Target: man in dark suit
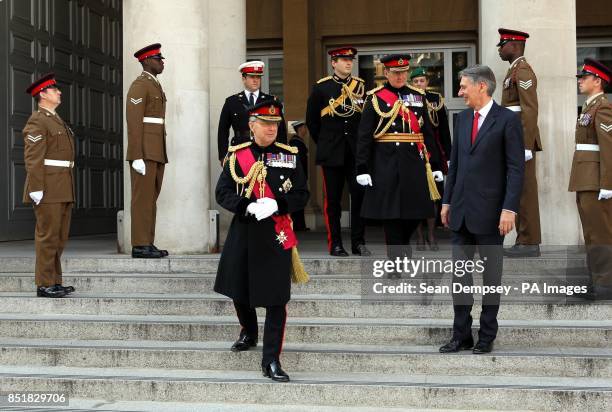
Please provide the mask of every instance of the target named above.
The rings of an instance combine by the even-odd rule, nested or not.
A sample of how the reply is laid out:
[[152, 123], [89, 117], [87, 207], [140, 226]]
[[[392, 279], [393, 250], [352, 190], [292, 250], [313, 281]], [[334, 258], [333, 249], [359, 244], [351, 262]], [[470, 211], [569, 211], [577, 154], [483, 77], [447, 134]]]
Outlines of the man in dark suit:
[[[503, 237], [514, 228], [516, 215], [519, 209], [524, 173], [524, 145], [520, 118], [512, 111], [498, 105], [491, 97], [496, 87], [495, 76], [489, 67], [476, 65], [461, 71], [459, 95], [470, 108], [459, 114], [456, 122], [449, 169], [441, 213], [442, 223], [453, 231], [453, 261], [472, 260], [477, 246], [480, 257], [484, 262], [483, 286], [500, 286], [503, 267]], [[471, 329], [473, 297], [471, 293], [453, 293], [454, 318], [452, 339], [440, 348], [440, 352], [444, 353], [473, 348], [475, 354], [491, 352], [498, 328], [497, 319], [500, 294], [488, 294], [483, 297], [478, 343], [474, 346]], [[455, 275], [452, 282], [471, 287], [473, 283], [471, 272], [463, 276]]]
[[[231, 144], [233, 146], [250, 141], [250, 133], [248, 125], [249, 118], [248, 113], [249, 108], [264, 101], [271, 101], [278, 100], [276, 96], [264, 93], [260, 90], [262, 77], [264, 74], [264, 62], [260, 61], [249, 61], [240, 65], [238, 69], [241, 73], [244, 90], [240, 92], [227, 97], [221, 111], [218, 128], [218, 157], [221, 163], [226, 155], [228, 150], [230, 127], [233, 131], [234, 136], [232, 137]], [[287, 142], [286, 124], [283, 118], [279, 125], [277, 141], [283, 143]]]

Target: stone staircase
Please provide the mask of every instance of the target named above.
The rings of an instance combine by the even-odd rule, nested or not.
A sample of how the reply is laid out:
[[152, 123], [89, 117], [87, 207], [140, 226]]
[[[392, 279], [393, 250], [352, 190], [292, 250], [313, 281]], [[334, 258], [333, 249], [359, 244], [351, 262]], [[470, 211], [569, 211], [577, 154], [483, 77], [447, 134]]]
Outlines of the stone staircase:
[[[66, 257], [64, 280], [78, 289], [72, 298], [52, 300], [33, 297], [33, 258], [0, 258], [0, 391], [65, 391], [72, 397], [71, 406], [85, 407], [89, 410], [220, 410], [295, 411], [332, 410], [371, 411], [397, 407], [403, 410], [545, 410], [608, 411], [612, 409], [612, 307], [608, 304], [576, 305], [554, 305], [535, 302], [503, 305], [500, 311], [500, 329], [494, 353], [474, 356], [468, 351], [449, 355], [439, 355], [437, 348], [450, 337], [452, 313], [451, 304], [422, 304], [399, 301], [367, 302], [362, 299], [361, 260], [353, 258], [337, 259], [315, 255], [304, 260], [312, 282], [294, 287], [281, 362], [293, 380], [287, 384], [272, 383], [259, 372], [261, 342], [258, 350], [235, 354], [228, 349], [240, 330], [230, 300], [211, 292], [219, 256], [175, 257], [159, 260], [134, 260], [124, 257]], [[537, 275], [566, 266], [567, 260], [553, 257], [505, 261], [504, 280], [511, 283], [533, 280]], [[479, 313], [475, 307], [475, 324]]]

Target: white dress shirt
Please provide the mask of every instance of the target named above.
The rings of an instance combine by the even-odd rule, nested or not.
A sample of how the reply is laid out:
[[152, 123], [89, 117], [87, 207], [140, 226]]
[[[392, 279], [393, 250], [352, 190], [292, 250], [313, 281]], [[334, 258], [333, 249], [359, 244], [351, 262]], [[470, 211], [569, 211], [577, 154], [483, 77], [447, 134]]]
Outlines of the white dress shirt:
[[254, 99], [254, 103], [256, 103], [259, 95], [259, 89], [253, 92], [246, 90], [244, 90], [245, 95], [247, 99], [248, 102], [251, 94], [252, 94]]

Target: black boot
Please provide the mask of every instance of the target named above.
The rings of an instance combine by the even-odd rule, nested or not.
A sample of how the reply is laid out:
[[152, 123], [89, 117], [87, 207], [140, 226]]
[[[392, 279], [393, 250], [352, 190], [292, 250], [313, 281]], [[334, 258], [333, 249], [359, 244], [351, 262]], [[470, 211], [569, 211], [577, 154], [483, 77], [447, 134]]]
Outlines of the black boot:
[[282, 382], [288, 382], [290, 379], [287, 373], [284, 372], [281, 367], [280, 362], [275, 360], [268, 365], [262, 367], [263, 376], [270, 378], [275, 381]]
[[60, 286], [54, 285], [56, 286], [46, 287], [42, 286], [37, 288], [37, 297], [60, 298], [62, 298], [66, 296], [66, 291]]
[[162, 252], [157, 250], [153, 250], [150, 246], [134, 246], [136, 247], [132, 247], [132, 257], [135, 258], [159, 258], [163, 257]]

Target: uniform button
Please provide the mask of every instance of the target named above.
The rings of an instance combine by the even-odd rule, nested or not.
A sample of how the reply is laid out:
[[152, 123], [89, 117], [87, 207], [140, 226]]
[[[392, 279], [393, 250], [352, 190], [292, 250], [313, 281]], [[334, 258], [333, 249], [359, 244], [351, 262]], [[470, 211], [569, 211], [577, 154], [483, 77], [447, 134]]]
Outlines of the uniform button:
[[345, 123], [348, 123], [347, 119], [346, 121], [345, 119]]
[[284, 179], [284, 175], [280, 175], [280, 179]]
[[391, 124], [394, 126], [397, 124], [394, 122]]
[[399, 146], [401, 144], [398, 142], [396, 142], [396, 146]]
[[387, 102], [387, 106], [389, 107], [392, 106], [388, 103]]
[[397, 134], [399, 132], [396, 131], [393, 133]]
[[414, 146], [414, 142], [411, 142], [411, 146]]
[[283, 192], [282, 191], [282, 187], [279, 187], [279, 191]]

